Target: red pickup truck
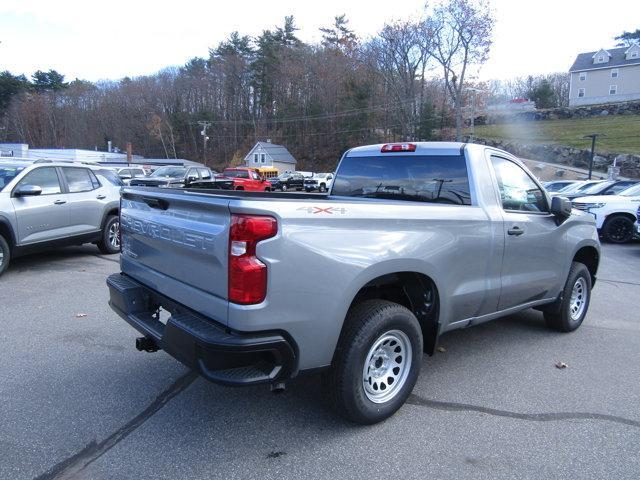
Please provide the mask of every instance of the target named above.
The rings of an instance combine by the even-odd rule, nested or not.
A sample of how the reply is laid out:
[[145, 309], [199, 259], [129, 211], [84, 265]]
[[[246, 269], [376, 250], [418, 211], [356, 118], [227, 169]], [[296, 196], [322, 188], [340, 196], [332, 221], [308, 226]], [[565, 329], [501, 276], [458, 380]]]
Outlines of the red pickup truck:
[[271, 184], [264, 179], [255, 169], [247, 167], [237, 167], [235, 168], [228, 168], [223, 171], [222, 177], [229, 179], [233, 179], [233, 190], [258, 191], [271, 191]]

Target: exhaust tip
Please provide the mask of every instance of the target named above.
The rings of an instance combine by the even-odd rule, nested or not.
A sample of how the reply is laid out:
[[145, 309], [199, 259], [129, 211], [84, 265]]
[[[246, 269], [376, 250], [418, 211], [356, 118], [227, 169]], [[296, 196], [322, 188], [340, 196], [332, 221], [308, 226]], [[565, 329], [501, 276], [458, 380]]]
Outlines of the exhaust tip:
[[284, 382], [279, 382], [275, 383], [272, 383], [270, 387], [272, 393], [275, 394], [280, 394], [285, 392], [286, 388], [286, 386]]
[[159, 350], [159, 347], [153, 339], [149, 337], [138, 337], [135, 341], [136, 350], [150, 352], [155, 352]]

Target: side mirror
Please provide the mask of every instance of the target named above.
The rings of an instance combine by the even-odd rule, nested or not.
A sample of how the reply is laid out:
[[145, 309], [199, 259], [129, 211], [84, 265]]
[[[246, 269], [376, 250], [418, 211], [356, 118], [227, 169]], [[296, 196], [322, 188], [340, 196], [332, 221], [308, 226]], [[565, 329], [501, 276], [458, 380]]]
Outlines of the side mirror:
[[558, 218], [563, 220], [567, 218], [571, 215], [572, 207], [571, 201], [568, 198], [559, 196], [553, 196], [551, 201], [551, 205], [550, 212]]
[[17, 188], [14, 192], [14, 196], [18, 197], [33, 196], [37, 196], [42, 194], [42, 187], [35, 185], [22, 185]]

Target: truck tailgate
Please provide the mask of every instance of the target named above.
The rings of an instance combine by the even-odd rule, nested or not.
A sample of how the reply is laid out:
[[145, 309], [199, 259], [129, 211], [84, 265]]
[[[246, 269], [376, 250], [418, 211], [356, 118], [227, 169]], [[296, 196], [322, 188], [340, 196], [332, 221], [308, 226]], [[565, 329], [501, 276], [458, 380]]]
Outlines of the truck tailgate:
[[229, 208], [229, 199], [192, 193], [178, 189], [158, 189], [124, 188], [122, 196], [121, 219], [122, 253], [121, 259], [122, 271], [157, 291], [190, 308], [226, 324], [227, 318], [227, 295], [228, 241], [230, 217]]

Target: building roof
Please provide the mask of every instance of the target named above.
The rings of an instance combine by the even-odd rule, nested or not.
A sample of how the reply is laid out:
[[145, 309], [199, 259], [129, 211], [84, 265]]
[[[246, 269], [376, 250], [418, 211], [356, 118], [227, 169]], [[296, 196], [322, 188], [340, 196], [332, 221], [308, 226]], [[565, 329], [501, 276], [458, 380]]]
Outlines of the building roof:
[[254, 150], [258, 147], [261, 147], [264, 151], [270, 155], [273, 161], [277, 162], [295, 164], [297, 163], [296, 160], [287, 149], [286, 147], [268, 142], [260, 142], [262, 141], [256, 143], [256, 144], [245, 158], [249, 157]]
[[606, 68], [612, 68], [629, 65], [640, 65], [640, 57], [627, 60], [625, 55], [629, 47], [620, 47], [606, 50], [604, 50], [610, 54], [609, 62], [593, 64], [593, 56], [602, 50], [583, 53], [579, 53], [569, 71], [572, 72]]

